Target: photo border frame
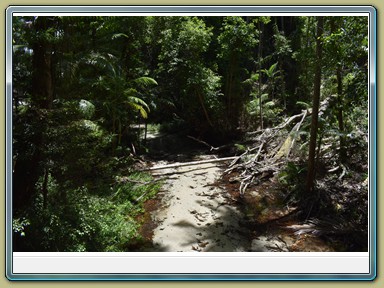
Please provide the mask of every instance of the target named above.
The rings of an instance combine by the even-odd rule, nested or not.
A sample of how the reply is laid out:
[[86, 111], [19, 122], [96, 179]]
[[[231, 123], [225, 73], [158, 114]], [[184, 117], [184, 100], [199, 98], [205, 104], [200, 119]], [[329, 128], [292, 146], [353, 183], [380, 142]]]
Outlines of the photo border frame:
[[[315, 5], [311, 6], [293, 5], [262, 6], [250, 5], [211, 5], [207, 6], [195, 5], [176, 6], [172, 5], [153, 5], [143, 6], [139, 5], [115, 6], [98, 5], [92, 6], [85, 5], [81, 6], [57, 6], [35, 5], [33, 6], [10, 6], [6, 11], [6, 139], [6, 254], [6, 275], [9, 280], [136, 280], [168, 280], [193, 280], [197, 281], [218, 280], [339, 280], [372, 280], [376, 277], [377, 263], [377, 147], [377, 98], [376, 94], [377, 48], [377, 28], [376, 9], [372, 6]], [[370, 273], [361, 275], [339, 274], [328, 274], [324, 275], [314, 274], [262, 274], [254, 273], [242, 274], [238, 273], [234, 274], [175, 274], [169, 273], [153, 274], [19, 274], [13, 273], [12, 267], [13, 261], [12, 240], [12, 114], [12, 13], [91, 13], [89, 15], [109, 13], [136, 13], [143, 16], [147, 13], [190, 13], [192, 17], [194, 13], [285, 13], [289, 14], [316, 13], [369, 13], [369, 64], [370, 70], [368, 71], [369, 99], [369, 197], [369, 224], [370, 238], [369, 242], [370, 266]]]

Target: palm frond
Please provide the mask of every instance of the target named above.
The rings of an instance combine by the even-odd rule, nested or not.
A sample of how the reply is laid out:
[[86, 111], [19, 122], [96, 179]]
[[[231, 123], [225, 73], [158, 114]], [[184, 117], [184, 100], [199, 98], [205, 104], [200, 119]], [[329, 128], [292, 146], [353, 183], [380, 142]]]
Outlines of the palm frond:
[[145, 120], [148, 116], [148, 112], [150, 112], [150, 109], [147, 103], [143, 100], [137, 97], [133, 96], [128, 96], [126, 101], [124, 102], [136, 110], [140, 112], [141, 115]]
[[262, 72], [266, 74], [268, 78], [274, 77], [276, 75], [281, 71], [276, 71], [277, 66], [278, 62], [277, 62], [273, 64], [268, 68], [270, 69], [260, 69], [260, 72]]
[[129, 38], [128, 35], [127, 35], [123, 33], [117, 33], [113, 35], [112, 34], [112, 39], [114, 39], [122, 37]]
[[144, 76], [135, 79], [134, 82], [141, 87], [147, 87], [151, 85], [158, 85], [158, 83], [153, 78]]
[[127, 102], [128, 105], [135, 110], [140, 112], [141, 116], [145, 119], [147, 119], [148, 115], [147, 111], [144, 108], [144, 107], [136, 103], [132, 102]]
[[149, 107], [147, 103], [143, 100], [137, 97], [133, 96], [129, 96], [128, 99], [129, 102], [135, 103], [144, 107], [149, 111]]

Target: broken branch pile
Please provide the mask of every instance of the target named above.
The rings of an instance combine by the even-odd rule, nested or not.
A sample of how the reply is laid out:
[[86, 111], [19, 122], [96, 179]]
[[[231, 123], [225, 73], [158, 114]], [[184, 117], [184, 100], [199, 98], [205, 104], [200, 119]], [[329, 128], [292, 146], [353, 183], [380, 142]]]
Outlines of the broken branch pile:
[[[296, 143], [299, 139], [299, 132], [305, 119], [312, 114], [311, 109], [307, 109], [296, 115], [291, 116], [275, 127], [248, 133], [248, 135], [259, 135], [252, 139], [255, 144], [252, 148], [248, 148], [245, 152], [233, 160], [229, 166], [224, 172], [224, 174], [229, 174], [236, 171], [239, 175], [236, 180], [240, 182], [240, 194], [242, 197], [250, 185], [255, 185], [262, 181], [270, 178], [278, 172], [279, 172], [281, 167], [288, 159], [292, 158], [292, 151]], [[323, 100], [320, 105], [320, 110], [323, 114], [327, 108], [328, 108], [334, 97], [331, 96]], [[296, 123], [291, 129], [286, 129]]]

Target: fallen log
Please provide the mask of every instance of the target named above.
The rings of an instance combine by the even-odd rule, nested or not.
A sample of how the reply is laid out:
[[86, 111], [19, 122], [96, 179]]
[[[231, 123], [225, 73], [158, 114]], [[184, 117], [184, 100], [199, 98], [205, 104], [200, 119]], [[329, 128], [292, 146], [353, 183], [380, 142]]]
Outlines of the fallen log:
[[130, 179], [127, 177], [120, 177], [122, 178], [118, 179], [117, 183], [124, 183], [128, 182], [141, 185], [142, 186], [152, 184], [163, 180], [165, 179], [156, 179], [149, 181], [144, 182], [142, 181]]
[[294, 126], [291, 131], [288, 135], [285, 141], [281, 144], [279, 149], [277, 153], [272, 157], [275, 159], [279, 159], [283, 157], [284, 155], [288, 160], [288, 157], [293, 147], [295, 142], [298, 137], [298, 132], [304, 120], [307, 115], [307, 110], [303, 113], [298, 115], [302, 115], [302, 117], [301, 121]]
[[235, 159], [239, 157], [235, 156], [237, 157], [231, 157], [219, 158], [211, 159], [196, 161], [179, 163], [175, 163], [166, 165], [150, 167], [142, 170], [140, 171], [151, 171], [164, 169], [173, 168], [177, 168], [186, 166], [190, 166], [204, 164], [210, 163], [223, 162]]

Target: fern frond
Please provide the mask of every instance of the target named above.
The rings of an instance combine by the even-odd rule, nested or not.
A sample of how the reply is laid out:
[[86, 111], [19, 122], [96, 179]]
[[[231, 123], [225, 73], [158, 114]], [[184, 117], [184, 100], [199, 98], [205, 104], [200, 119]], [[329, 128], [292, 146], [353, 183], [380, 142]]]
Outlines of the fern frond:
[[269, 101], [267, 102], [263, 105], [267, 108], [271, 108], [275, 106], [275, 102], [273, 101]]
[[261, 102], [263, 102], [268, 99], [269, 94], [267, 93], [265, 93], [261, 95]]

